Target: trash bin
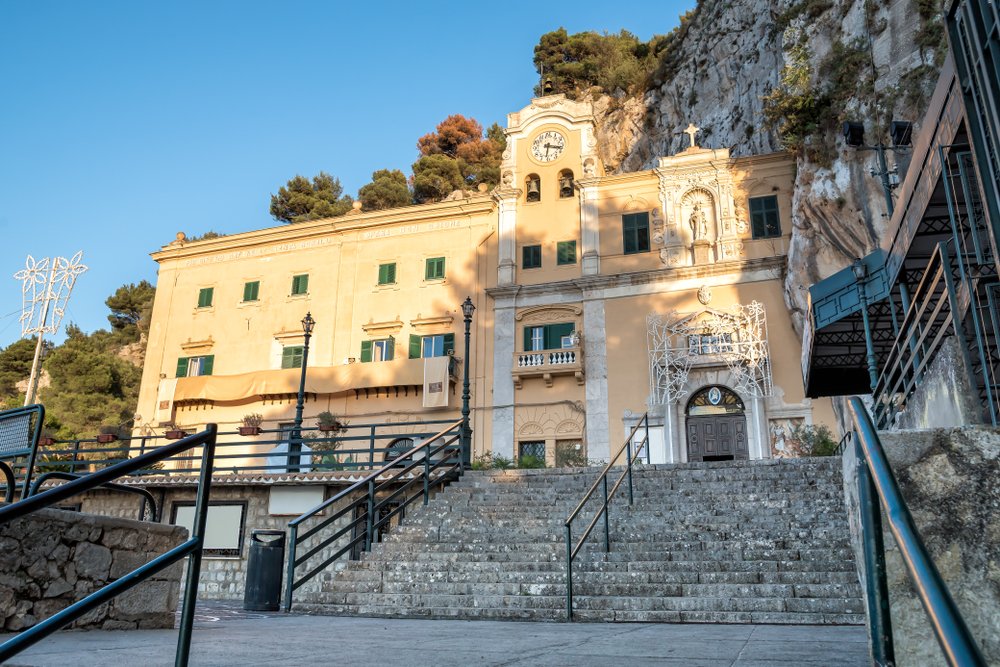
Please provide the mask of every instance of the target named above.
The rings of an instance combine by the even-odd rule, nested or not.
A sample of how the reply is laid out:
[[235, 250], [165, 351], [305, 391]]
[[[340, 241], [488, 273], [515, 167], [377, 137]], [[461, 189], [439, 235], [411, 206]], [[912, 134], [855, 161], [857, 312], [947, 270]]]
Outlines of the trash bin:
[[244, 609], [251, 611], [278, 611], [280, 606], [285, 538], [285, 532], [278, 530], [253, 530], [250, 539], [250, 549], [244, 600]]

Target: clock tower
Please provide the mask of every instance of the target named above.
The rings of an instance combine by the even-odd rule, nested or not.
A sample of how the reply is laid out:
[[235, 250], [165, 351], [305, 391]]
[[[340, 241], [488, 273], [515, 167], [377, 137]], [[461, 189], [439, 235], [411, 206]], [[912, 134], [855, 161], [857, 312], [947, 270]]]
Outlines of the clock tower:
[[[508, 115], [507, 144], [501, 167], [501, 184], [494, 193], [499, 209], [499, 247], [498, 286], [504, 286], [596, 274], [599, 270], [596, 189], [597, 178], [603, 175], [603, 167], [597, 155], [594, 118], [590, 103], [573, 101], [560, 94], [533, 99], [530, 105], [520, 111]], [[526, 269], [522, 259], [527, 246], [538, 254], [538, 270]], [[573, 266], [574, 276], [554, 276], [545, 268]], [[572, 263], [568, 255], [570, 245], [574, 254]]]

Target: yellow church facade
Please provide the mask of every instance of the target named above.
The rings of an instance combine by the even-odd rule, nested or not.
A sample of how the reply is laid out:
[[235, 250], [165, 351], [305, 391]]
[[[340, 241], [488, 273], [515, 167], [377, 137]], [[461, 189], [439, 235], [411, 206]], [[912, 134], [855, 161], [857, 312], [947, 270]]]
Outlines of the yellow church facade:
[[305, 339], [300, 322], [308, 312], [316, 322], [307, 356], [305, 427], [326, 410], [351, 423], [406, 423], [460, 417], [464, 343], [463, 300], [474, 303], [469, 357], [474, 458], [489, 451], [512, 459], [527, 454], [545, 457], [548, 463], [607, 460], [646, 411], [650, 419], [650, 462], [782, 457], [792, 425], [835, 423], [828, 400], [805, 399], [799, 367], [800, 347], [783, 300], [782, 281], [789, 235], [794, 160], [782, 153], [733, 159], [725, 149], [699, 149], [693, 126], [687, 151], [660, 158], [655, 169], [609, 176], [599, 158], [590, 104], [550, 95], [509, 116], [499, 187], [439, 202], [282, 226], [195, 242], [179, 238], [153, 255], [159, 271], [138, 409], [140, 427], [160, 433], [169, 426], [194, 430], [212, 422], [233, 429], [245, 414], [260, 413], [271, 429], [293, 420]]

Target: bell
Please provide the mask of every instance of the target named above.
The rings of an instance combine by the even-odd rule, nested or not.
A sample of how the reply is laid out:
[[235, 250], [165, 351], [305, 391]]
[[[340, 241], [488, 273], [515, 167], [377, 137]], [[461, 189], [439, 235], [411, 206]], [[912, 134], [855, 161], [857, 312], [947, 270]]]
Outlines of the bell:
[[554, 92], [554, 87], [553, 82], [551, 78], [546, 78], [543, 84], [543, 91], [546, 96]]
[[560, 180], [560, 198], [568, 198], [573, 196], [573, 185], [572, 178], [568, 177], [561, 177]]
[[527, 186], [527, 193], [526, 200], [529, 202], [535, 202], [540, 201], [540, 197], [539, 180], [533, 179], [528, 181]]

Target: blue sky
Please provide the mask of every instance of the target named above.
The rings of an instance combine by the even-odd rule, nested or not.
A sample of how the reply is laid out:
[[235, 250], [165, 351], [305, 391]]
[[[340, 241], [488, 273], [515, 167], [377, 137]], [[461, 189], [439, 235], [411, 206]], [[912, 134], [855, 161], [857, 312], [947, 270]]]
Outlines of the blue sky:
[[478, 4], [306, 2], [6, 2], [0, 3], [0, 308], [0, 347], [20, 337], [21, 285], [11, 276], [24, 266], [25, 256], [69, 256], [80, 249], [90, 270], [80, 278], [65, 318], [88, 331], [107, 326], [104, 299], [123, 283], [155, 279], [156, 264], [148, 257], [182, 230], [190, 236], [212, 230], [229, 234], [275, 225], [267, 212], [270, 194], [296, 173], [311, 176], [322, 169], [338, 177], [352, 196], [379, 167], [408, 171], [416, 156], [415, 141], [452, 112], [474, 117], [486, 126], [528, 103], [536, 80], [531, 53], [540, 35], [563, 25], [568, 31], [628, 29], [643, 39], [669, 31], [694, 1]]

